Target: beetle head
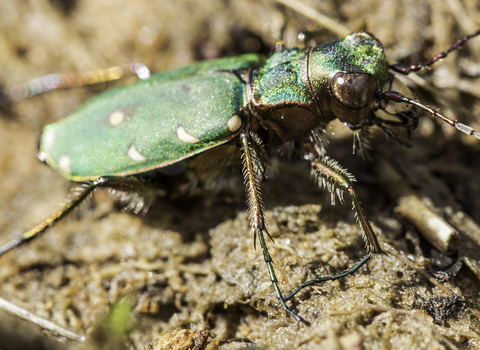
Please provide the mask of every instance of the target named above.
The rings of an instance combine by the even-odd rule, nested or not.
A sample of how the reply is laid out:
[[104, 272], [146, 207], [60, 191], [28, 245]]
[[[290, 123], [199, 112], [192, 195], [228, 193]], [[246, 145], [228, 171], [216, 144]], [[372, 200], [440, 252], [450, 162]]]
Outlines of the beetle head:
[[311, 90], [323, 115], [333, 118], [337, 118], [343, 123], [352, 129], [358, 129], [365, 125], [369, 116], [379, 103], [375, 97], [380, 90], [388, 80], [388, 65], [383, 48], [379, 41], [371, 35], [366, 33], [353, 33], [341, 41], [329, 43], [313, 48], [310, 52], [308, 60], [308, 74]]

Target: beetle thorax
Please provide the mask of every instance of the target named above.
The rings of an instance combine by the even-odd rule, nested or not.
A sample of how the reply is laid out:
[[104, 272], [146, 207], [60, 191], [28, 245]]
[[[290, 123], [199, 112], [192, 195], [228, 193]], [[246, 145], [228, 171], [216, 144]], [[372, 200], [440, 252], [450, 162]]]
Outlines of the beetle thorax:
[[293, 141], [302, 143], [310, 141], [312, 131], [320, 126], [329, 123], [325, 120], [322, 120], [323, 114], [313, 98], [308, 85], [307, 63], [308, 51], [297, 49], [292, 49], [276, 53], [260, 68], [252, 71], [250, 84], [249, 86], [251, 91], [249, 99], [250, 109], [254, 115], [275, 132], [284, 141]]

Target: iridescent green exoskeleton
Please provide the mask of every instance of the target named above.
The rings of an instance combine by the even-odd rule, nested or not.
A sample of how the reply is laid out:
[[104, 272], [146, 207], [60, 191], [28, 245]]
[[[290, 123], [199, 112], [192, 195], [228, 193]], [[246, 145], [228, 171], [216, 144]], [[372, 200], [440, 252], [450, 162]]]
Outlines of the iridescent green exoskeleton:
[[[252, 231], [259, 240], [274, 289], [283, 309], [298, 320], [299, 316], [289, 309], [287, 302], [301, 289], [313, 284], [340, 278], [356, 271], [375, 254], [383, 253], [374, 231], [366, 218], [353, 185], [354, 178], [335, 161], [327, 157], [322, 141], [326, 127], [334, 118], [358, 133], [370, 126], [377, 125], [391, 136], [389, 125], [405, 127], [410, 132], [418, 122], [412, 108], [416, 106], [445, 121], [465, 133], [480, 138], [480, 133], [465, 125], [452, 120], [417, 102], [409, 89], [393, 77], [391, 70], [406, 74], [431, 64], [472, 37], [462, 39], [448, 51], [423, 64], [416, 66], [389, 65], [381, 43], [368, 33], [354, 33], [340, 41], [328, 43], [309, 49], [290, 49], [277, 52], [265, 61], [258, 55], [253, 54], [202, 62], [174, 71], [150, 76], [143, 66], [135, 66], [134, 70], [143, 80], [130, 86], [114, 88], [90, 100], [70, 116], [62, 121], [46, 126], [40, 141], [39, 158], [67, 179], [84, 184], [64, 207], [41, 224], [0, 248], [0, 255], [36, 237], [61, 219], [98, 187], [142, 194], [161, 193], [192, 187], [192, 181], [199, 186], [212, 187], [233, 172], [244, 173]], [[284, 144], [296, 147], [303, 158], [309, 163], [318, 182], [341, 200], [343, 191], [349, 193], [366, 244], [367, 254], [356, 264], [344, 272], [307, 281], [288, 294], [284, 294], [279, 287], [265, 238], [268, 234], [265, 222], [260, 182], [268, 175], [269, 161]], [[143, 211], [143, 202], [139, 199], [131, 207], [135, 212]], [[60, 87], [66, 79], [60, 78], [53, 88]], [[53, 87], [40, 87], [39, 93]]]

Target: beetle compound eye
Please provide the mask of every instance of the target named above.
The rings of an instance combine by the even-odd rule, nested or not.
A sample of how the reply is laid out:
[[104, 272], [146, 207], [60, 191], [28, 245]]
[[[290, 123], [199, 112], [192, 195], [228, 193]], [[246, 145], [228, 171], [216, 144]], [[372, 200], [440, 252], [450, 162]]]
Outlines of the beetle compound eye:
[[371, 75], [363, 73], [355, 73], [339, 72], [331, 79], [330, 86], [333, 93], [337, 101], [346, 107], [357, 110], [367, 106], [373, 98], [377, 90], [377, 86], [376, 79]]

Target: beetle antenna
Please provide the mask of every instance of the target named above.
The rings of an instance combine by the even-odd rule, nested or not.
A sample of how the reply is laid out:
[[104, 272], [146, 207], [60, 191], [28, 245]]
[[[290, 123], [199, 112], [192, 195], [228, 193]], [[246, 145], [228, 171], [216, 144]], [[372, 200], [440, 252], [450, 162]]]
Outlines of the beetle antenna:
[[469, 126], [454, 120], [445, 116], [437, 111], [418, 102], [412, 99], [406, 97], [397, 92], [393, 91], [388, 91], [382, 94], [383, 98], [390, 101], [406, 103], [413, 105], [426, 111], [434, 117], [436, 117], [447, 123], [462, 132], [468, 135], [474, 135], [478, 139], [480, 139], [480, 133]]
[[405, 75], [409, 74], [409, 73], [417, 71], [424, 67], [427, 67], [444, 58], [450, 53], [465, 44], [469, 40], [474, 37], [480, 35], [480, 29], [475, 32], [474, 34], [468, 35], [463, 38], [459, 40], [451, 47], [447, 50], [435, 56], [431, 59], [423, 63], [416, 65], [412, 65], [396, 64], [389, 66], [392, 70]]

